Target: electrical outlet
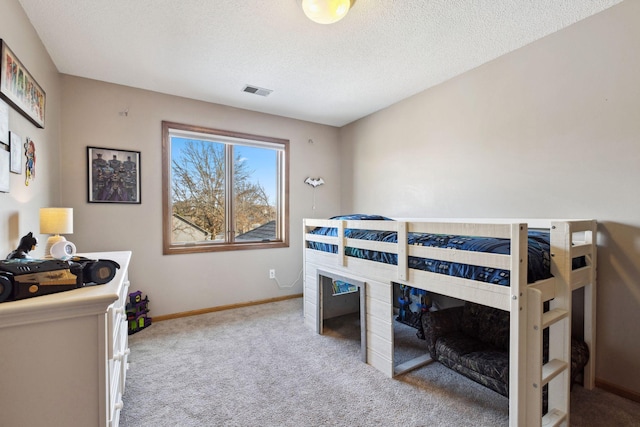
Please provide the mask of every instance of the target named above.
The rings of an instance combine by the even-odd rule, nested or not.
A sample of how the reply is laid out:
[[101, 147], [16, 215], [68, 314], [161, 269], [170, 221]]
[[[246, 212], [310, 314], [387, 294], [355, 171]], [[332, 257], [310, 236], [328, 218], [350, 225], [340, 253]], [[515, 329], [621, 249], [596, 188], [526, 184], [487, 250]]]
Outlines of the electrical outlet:
[[270, 269], [269, 272], [269, 277], [270, 279], [274, 279], [275, 277], [275, 269]]

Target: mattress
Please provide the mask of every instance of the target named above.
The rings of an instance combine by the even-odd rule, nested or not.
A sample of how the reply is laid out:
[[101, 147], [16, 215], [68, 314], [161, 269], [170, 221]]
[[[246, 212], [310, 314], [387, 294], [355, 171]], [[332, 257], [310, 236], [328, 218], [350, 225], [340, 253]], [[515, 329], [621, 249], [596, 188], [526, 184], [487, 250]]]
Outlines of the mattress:
[[[423, 233], [408, 233], [408, 244], [433, 247], [510, 255], [510, 239]], [[458, 277], [504, 286], [510, 286], [510, 271], [487, 267], [456, 263], [447, 261], [414, 257], [410, 256], [408, 260], [409, 268]], [[527, 278], [529, 283], [548, 278], [552, 276], [550, 272], [550, 233], [546, 230], [528, 230], [528, 265]], [[350, 247], [345, 247], [345, 255], [351, 257], [389, 264], [397, 265], [397, 254], [382, 252]], [[397, 233], [393, 231], [383, 231], [356, 229], [345, 229], [345, 237], [356, 239], [397, 243]], [[392, 219], [377, 215], [354, 214], [334, 217], [330, 218], [336, 220], [372, 220], [379, 221]], [[338, 249], [337, 245], [308, 241], [307, 248], [326, 252], [337, 253]], [[337, 236], [337, 228], [331, 227], [318, 227], [310, 231], [311, 234], [330, 236]]]

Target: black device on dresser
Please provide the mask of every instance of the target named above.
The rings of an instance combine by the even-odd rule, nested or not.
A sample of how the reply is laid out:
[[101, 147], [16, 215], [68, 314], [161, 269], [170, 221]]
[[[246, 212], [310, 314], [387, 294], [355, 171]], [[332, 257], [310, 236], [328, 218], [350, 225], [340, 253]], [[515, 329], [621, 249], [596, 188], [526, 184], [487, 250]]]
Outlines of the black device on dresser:
[[115, 261], [107, 260], [94, 260], [77, 256], [68, 260], [50, 259], [32, 259], [26, 258], [18, 259], [0, 260], [0, 302], [16, 300], [65, 291], [95, 284], [105, 284], [112, 280], [119, 266]]

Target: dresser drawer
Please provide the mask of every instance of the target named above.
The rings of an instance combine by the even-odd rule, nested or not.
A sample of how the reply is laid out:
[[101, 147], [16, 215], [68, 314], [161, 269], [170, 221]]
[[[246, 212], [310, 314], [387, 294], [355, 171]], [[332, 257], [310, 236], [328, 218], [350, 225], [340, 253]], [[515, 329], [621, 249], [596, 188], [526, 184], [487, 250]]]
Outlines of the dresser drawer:
[[[119, 412], [122, 407], [122, 396], [124, 388], [124, 373], [126, 369], [129, 351], [128, 344], [128, 335], [127, 322], [125, 317], [123, 317], [117, 328], [117, 335], [114, 339], [114, 344], [113, 357], [108, 360], [109, 374], [109, 414], [112, 421], [117, 420], [119, 416]], [[112, 424], [117, 425], [117, 422]]]
[[107, 314], [108, 327], [107, 336], [109, 340], [107, 347], [109, 360], [113, 358], [115, 353], [123, 348], [119, 342], [119, 338], [121, 335], [120, 331], [123, 327], [122, 323], [125, 323], [124, 328], [126, 332], [127, 325], [126, 308], [129, 286], [129, 282], [126, 280], [120, 290], [118, 298], [110, 307]]
[[129, 281], [125, 279], [118, 293], [118, 298], [109, 308], [107, 312], [107, 363], [108, 371], [107, 375], [108, 383], [108, 388], [107, 405], [109, 420], [109, 426], [116, 427], [119, 422], [120, 411], [123, 406], [122, 396], [124, 388], [124, 371], [127, 365], [127, 360], [129, 351], [128, 344], [128, 326], [126, 310], [126, 306], [128, 301]]
[[109, 423], [109, 427], [117, 427], [119, 424], [120, 413], [123, 407], [123, 403], [122, 396], [120, 393], [117, 397], [117, 403], [113, 406], [111, 411], [110, 414]]

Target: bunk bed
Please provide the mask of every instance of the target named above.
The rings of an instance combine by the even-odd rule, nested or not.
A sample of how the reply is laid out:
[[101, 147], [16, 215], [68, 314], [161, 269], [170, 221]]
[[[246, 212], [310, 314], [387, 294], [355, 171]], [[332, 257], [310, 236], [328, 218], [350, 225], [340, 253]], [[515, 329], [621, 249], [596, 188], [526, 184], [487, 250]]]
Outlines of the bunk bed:
[[[350, 215], [328, 219], [304, 219], [303, 224], [304, 248], [304, 319], [306, 326], [320, 334], [323, 315], [323, 277], [364, 283], [364, 335], [366, 342], [366, 362], [391, 377], [432, 362], [428, 354], [400, 365], [394, 366], [393, 337], [393, 287], [395, 283], [500, 309], [510, 313], [509, 376], [509, 426], [569, 425], [569, 406], [572, 292], [584, 288], [584, 339], [592, 354], [584, 372], [584, 384], [587, 389], [594, 388], [595, 350], [596, 220], [400, 219], [393, 220], [373, 215]], [[542, 364], [542, 334], [547, 327], [549, 332], [549, 362]], [[542, 388], [548, 386], [549, 411], [542, 417]], [[548, 311], [542, 310], [545, 302], [550, 306]]]

